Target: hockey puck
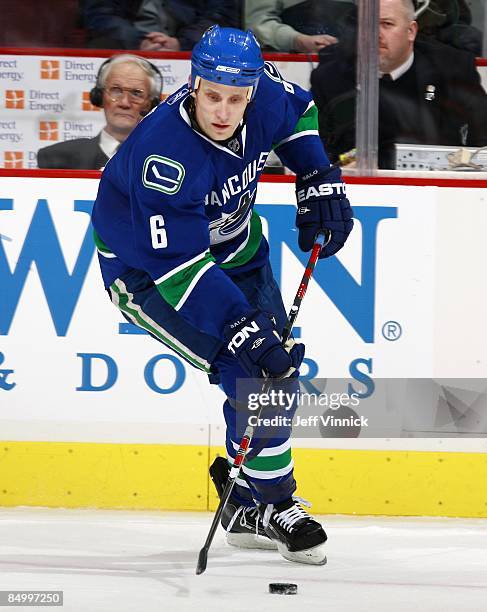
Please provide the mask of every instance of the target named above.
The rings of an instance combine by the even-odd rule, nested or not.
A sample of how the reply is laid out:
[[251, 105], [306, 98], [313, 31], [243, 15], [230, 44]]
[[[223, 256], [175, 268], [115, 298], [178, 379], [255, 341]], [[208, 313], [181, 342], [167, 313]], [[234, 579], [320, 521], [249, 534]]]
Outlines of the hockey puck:
[[293, 594], [297, 594], [297, 584], [289, 583], [269, 583], [269, 593], [276, 594], [283, 594], [288, 595]]

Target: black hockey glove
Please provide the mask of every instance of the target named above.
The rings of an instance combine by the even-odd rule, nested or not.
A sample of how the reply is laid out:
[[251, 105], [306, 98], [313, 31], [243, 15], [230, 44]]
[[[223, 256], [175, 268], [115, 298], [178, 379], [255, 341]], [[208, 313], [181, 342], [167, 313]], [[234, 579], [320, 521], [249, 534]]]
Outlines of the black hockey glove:
[[305, 345], [289, 340], [283, 347], [278, 333], [271, 319], [268, 315], [254, 309], [246, 315], [241, 317], [236, 321], [226, 325], [224, 331], [225, 337], [229, 341], [227, 348], [238, 360], [245, 371], [251, 376], [258, 378], [265, 376], [276, 378], [283, 378], [291, 376], [297, 371], [304, 358]]
[[333, 255], [343, 247], [353, 227], [353, 211], [347, 198], [345, 185], [342, 181], [341, 170], [332, 166], [325, 169], [312, 171], [303, 176], [297, 177], [296, 184], [297, 211], [296, 222], [299, 232], [298, 244], [301, 250], [306, 252], [311, 250], [318, 232], [325, 230], [330, 231], [330, 238], [328, 242], [321, 250], [320, 259]]

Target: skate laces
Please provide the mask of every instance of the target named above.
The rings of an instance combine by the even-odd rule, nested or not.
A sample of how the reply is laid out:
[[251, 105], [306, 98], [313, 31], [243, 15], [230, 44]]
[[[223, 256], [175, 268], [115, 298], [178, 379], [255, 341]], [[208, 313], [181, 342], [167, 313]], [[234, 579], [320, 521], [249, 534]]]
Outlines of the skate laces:
[[276, 510], [273, 504], [268, 504], [264, 512], [263, 523], [264, 528], [267, 527], [274, 513], [274, 517], [275, 522], [291, 533], [294, 529], [293, 525], [298, 521], [302, 519], [313, 519], [300, 505], [300, 503], [308, 507], [312, 506], [309, 502], [299, 497], [293, 497], [293, 505], [289, 508], [280, 512]]
[[245, 528], [249, 528], [252, 527], [252, 523], [247, 523], [247, 517], [250, 519], [255, 520], [255, 530], [257, 535], [260, 517], [257, 507], [249, 507], [241, 505], [236, 511], [233, 516], [228, 525], [226, 531], [230, 532], [238, 517], [240, 517], [240, 525]]

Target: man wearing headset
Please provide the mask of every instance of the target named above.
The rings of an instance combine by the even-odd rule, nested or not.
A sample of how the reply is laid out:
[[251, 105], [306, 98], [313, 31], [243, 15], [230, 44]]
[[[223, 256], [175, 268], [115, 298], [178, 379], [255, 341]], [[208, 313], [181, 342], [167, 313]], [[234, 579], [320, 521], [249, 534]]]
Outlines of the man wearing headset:
[[98, 169], [103, 168], [141, 119], [155, 106], [159, 103], [162, 86], [162, 76], [155, 66], [143, 58], [128, 54], [114, 56], [102, 64], [98, 73], [95, 86], [89, 94], [92, 105], [103, 108], [106, 124], [99, 134], [93, 138], [81, 138], [54, 144], [40, 149], [37, 155], [38, 168], [71, 169]]
[[[339, 169], [331, 167], [318, 135], [316, 109], [309, 93], [283, 79], [275, 67], [264, 63], [257, 41], [250, 31], [212, 26], [192, 50], [190, 83], [170, 96], [139, 124], [104, 170], [92, 216], [102, 276], [110, 298], [128, 320], [149, 332], [153, 337], [173, 349], [190, 364], [217, 378], [227, 397], [223, 409], [226, 425], [226, 445], [228, 462], [233, 462], [245, 424], [241, 422], [236, 390], [238, 380], [250, 381], [266, 376], [294, 386], [305, 348], [291, 340], [282, 346], [280, 337], [286, 321], [286, 312], [269, 263], [269, 246], [263, 234], [260, 217], [253, 208], [258, 180], [271, 149], [297, 174], [299, 246], [309, 252], [319, 231], [328, 230], [331, 236], [320, 257], [333, 256], [344, 244], [354, 224]], [[277, 548], [286, 559], [307, 564], [325, 564], [325, 531], [292, 496], [295, 491], [289, 427], [277, 430], [256, 428], [248, 454], [222, 520], [230, 544], [244, 547]], [[228, 472], [227, 460], [219, 457], [210, 470], [218, 490], [222, 488]]]

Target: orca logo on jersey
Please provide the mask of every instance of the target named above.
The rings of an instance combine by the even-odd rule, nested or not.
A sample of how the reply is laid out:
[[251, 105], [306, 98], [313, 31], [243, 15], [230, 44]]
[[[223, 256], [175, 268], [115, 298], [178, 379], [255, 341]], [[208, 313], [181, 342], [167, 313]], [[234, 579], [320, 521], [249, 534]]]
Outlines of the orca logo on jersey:
[[252, 192], [248, 191], [241, 195], [236, 209], [230, 213], [222, 213], [220, 217], [210, 222], [209, 226], [210, 232], [210, 244], [217, 244], [224, 241], [229, 240], [240, 234], [248, 225], [252, 214], [252, 209], [256, 193], [255, 187]]
[[217, 244], [231, 239], [237, 236], [248, 227], [256, 194], [256, 184], [258, 176], [263, 169], [269, 152], [265, 151], [260, 153], [259, 157], [248, 163], [241, 175], [234, 175], [229, 177], [220, 185], [218, 190], [213, 190], [205, 195], [205, 202], [210, 220], [210, 244]]
[[157, 155], [150, 155], [145, 160], [143, 165], [142, 178], [143, 185], [147, 188], [157, 190], [169, 195], [173, 195], [179, 191], [185, 176], [185, 169], [183, 165], [176, 161], [168, 158]]

